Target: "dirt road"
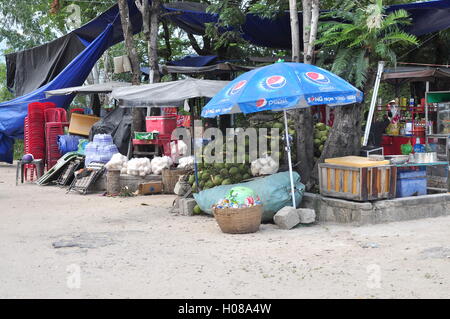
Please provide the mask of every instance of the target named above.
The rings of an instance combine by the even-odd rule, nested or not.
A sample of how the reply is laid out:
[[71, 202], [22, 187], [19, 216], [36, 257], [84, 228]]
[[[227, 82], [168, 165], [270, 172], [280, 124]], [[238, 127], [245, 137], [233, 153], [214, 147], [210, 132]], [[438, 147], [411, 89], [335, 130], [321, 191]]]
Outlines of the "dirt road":
[[187, 217], [170, 214], [168, 210], [174, 197], [165, 195], [125, 198], [109, 198], [97, 195], [66, 194], [64, 189], [52, 186], [42, 187], [31, 184], [14, 186], [15, 167], [0, 164], [0, 298], [334, 298], [450, 298], [450, 217], [445, 217], [362, 227], [321, 224], [284, 231], [271, 224], [264, 224], [258, 233], [245, 235], [226, 235], [221, 233], [213, 218], [206, 216]]

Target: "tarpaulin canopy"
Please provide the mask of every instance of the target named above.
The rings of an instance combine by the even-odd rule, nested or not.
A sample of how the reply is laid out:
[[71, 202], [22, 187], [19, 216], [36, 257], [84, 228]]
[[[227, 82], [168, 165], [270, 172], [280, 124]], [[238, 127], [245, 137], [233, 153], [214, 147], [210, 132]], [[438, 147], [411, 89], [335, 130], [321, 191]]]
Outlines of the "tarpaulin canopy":
[[[26, 50], [9, 54], [6, 55], [7, 73], [7, 87], [18, 96], [28, 93], [38, 88], [54, 79], [59, 73], [63, 69], [110, 25], [112, 26], [110, 31], [111, 35], [108, 47], [123, 41], [123, 33], [119, 16], [118, 6], [114, 5], [94, 19], [79, 28], [60, 38], [48, 43]], [[141, 31], [142, 27], [142, 18], [140, 13], [133, 0], [128, 0], [130, 19], [132, 25], [133, 33], [137, 33]]]
[[110, 93], [114, 88], [130, 86], [132, 83], [124, 82], [118, 82], [112, 81], [110, 82], [102, 83], [98, 84], [86, 85], [73, 87], [58, 89], [57, 90], [45, 91], [46, 97], [63, 95], [78, 94], [82, 94], [105, 93]]
[[43, 92], [57, 89], [81, 85], [86, 79], [95, 63], [110, 45], [113, 27], [111, 24], [55, 78], [51, 82], [32, 92], [12, 100], [0, 104], [0, 161], [12, 163], [12, 152], [13, 138], [22, 137], [23, 133], [24, 119], [28, 111], [28, 104], [35, 101], [44, 102], [53, 102], [60, 107], [67, 107], [73, 99], [73, 95], [55, 96], [47, 98]]
[[[85, 45], [95, 39], [118, 14], [118, 6], [114, 5], [98, 17], [72, 32], [64, 39], [27, 50], [7, 55], [8, 88], [15, 90], [17, 96], [31, 91], [55, 77], [58, 71], [66, 66], [73, 56], [77, 55], [82, 49], [80, 42]], [[291, 38], [289, 12], [285, 12], [272, 19], [262, 18], [253, 14], [247, 14], [245, 21], [239, 31], [242, 37], [255, 45], [274, 48], [291, 49]], [[436, 1], [420, 2], [387, 7], [387, 12], [405, 8], [411, 16], [413, 22], [408, 27], [409, 32], [416, 35], [420, 35], [450, 28], [450, 0], [438, 0]], [[205, 4], [188, 2], [172, 2], [163, 4], [163, 10], [173, 14], [165, 17], [187, 32], [199, 35], [203, 35], [205, 31], [205, 23], [216, 23], [219, 17], [215, 14], [207, 13]], [[138, 33], [142, 28], [142, 17], [133, 0], [128, 0], [131, 21], [133, 26], [133, 32]], [[114, 21], [113, 26], [111, 45], [123, 41], [123, 36], [120, 21]], [[39, 66], [32, 61], [38, 61], [42, 52], [55, 52], [57, 51], [62, 53], [53, 55], [57, 58], [46, 57]], [[302, 33], [302, 14], [299, 13], [300, 36]], [[65, 46], [66, 49], [56, 50], [56, 46]]]
[[200, 67], [204, 66], [209, 65], [217, 61], [218, 57], [217, 55], [209, 55], [205, 56], [195, 55], [188, 55], [178, 60], [167, 62], [167, 65], [181, 66], [192, 67]]
[[112, 91], [111, 97], [118, 100], [120, 105], [126, 107], [157, 107], [182, 106], [186, 99], [201, 97], [212, 97], [218, 93], [221, 89], [227, 85], [230, 81], [203, 80], [191, 78], [188, 78], [183, 80], [157, 83], [121, 88], [117, 88]]
[[420, 67], [400, 67], [389, 69], [385, 69], [383, 72], [382, 80], [396, 84], [407, 82], [421, 82], [428, 81], [432, 82], [439, 78], [450, 78], [450, 69], [446, 68], [432, 67], [418, 66]]

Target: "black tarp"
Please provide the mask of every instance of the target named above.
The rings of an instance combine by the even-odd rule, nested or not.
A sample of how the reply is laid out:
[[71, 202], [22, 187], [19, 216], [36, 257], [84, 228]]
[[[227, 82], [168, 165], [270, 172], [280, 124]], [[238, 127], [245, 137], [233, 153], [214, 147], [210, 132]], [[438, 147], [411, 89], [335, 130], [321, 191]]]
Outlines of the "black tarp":
[[92, 127], [90, 133], [89, 138], [92, 142], [94, 134], [109, 134], [113, 136], [113, 140], [114, 144], [118, 147], [119, 152], [124, 155], [127, 155], [128, 149], [128, 145], [130, 137], [131, 129], [132, 117], [130, 108], [116, 108], [99, 121], [95, 123]]
[[49, 82], [53, 79], [80, 53], [85, 49], [85, 45], [80, 40], [74, 33], [70, 33], [47, 44], [30, 49], [6, 55], [7, 71], [7, 86], [14, 92], [17, 97], [33, 91]]
[[[64, 36], [46, 44], [6, 55], [7, 73], [7, 86], [17, 97], [33, 91], [54, 79], [80, 52], [103, 32], [109, 24], [113, 23], [112, 36], [110, 46], [118, 43], [123, 40], [123, 35], [120, 18], [116, 19], [119, 14], [117, 5], [114, 5], [96, 18], [77, 29]], [[128, 0], [130, 18], [133, 28], [133, 33], [137, 33], [141, 31], [142, 25], [142, 17], [133, 0]]]

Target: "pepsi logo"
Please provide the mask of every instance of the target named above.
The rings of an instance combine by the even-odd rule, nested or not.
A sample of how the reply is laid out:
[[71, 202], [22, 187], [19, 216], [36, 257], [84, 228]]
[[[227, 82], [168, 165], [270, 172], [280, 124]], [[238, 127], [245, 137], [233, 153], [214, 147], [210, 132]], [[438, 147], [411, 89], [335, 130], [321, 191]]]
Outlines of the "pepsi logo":
[[272, 89], [277, 89], [281, 88], [285, 86], [287, 82], [285, 77], [280, 75], [273, 75], [275, 76], [270, 76], [267, 78], [266, 78], [264, 83], [267, 88]]
[[237, 93], [245, 86], [247, 82], [246, 80], [243, 80], [238, 82], [233, 86], [231, 87], [229, 91], [229, 95], [233, 95]]
[[306, 78], [311, 81], [317, 84], [325, 85], [330, 83], [330, 81], [328, 77], [320, 73], [314, 72], [306, 72], [305, 75]]
[[263, 98], [259, 99], [256, 102], [256, 107], [261, 108], [259, 107], [263, 107], [267, 104], [267, 100]]

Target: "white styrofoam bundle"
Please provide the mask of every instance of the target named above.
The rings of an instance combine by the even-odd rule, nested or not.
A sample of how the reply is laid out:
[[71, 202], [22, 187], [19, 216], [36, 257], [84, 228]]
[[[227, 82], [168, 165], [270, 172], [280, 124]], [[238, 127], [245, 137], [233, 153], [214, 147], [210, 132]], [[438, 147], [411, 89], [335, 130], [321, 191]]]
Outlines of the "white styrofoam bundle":
[[152, 172], [150, 160], [148, 158], [144, 157], [145, 158], [133, 158], [127, 162], [126, 169], [126, 173], [130, 175], [140, 176], [144, 177]]
[[171, 147], [171, 155], [174, 156], [183, 156], [187, 154], [188, 154], [188, 149], [187, 145], [184, 141], [180, 140], [176, 141], [172, 141], [170, 145]]
[[279, 168], [279, 163], [274, 160], [273, 158], [269, 156], [265, 156], [256, 160], [251, 163], [251, 171], [253, 176], [273, 174], [277, 172]]
[[179, 164], [178, 163], [178, 168], [188, 169], [189, 168], [193, 168], [194, 164], [194, 157], [192, 156], [185, 156], [187, 157], [182, 157], [178, 160]]
[[166, 168], [170, 168], [171, 165], [172, 167], [173, 162], [171, 158], [167, 156], [162, 156], [164, 157], [154, 157], [151, 162], [151, 169], [153, 173], [154, 174], [158, 175], [161, 174], [162, 170]]
[[122, 170], [123, 167], [126, 166], [127, 161], [128, 163], [128, 158], [125, 156], [119, 153], [115, 153], [108, 162], [109, 163], [105, 164], [106, 169], [111, 170]]

